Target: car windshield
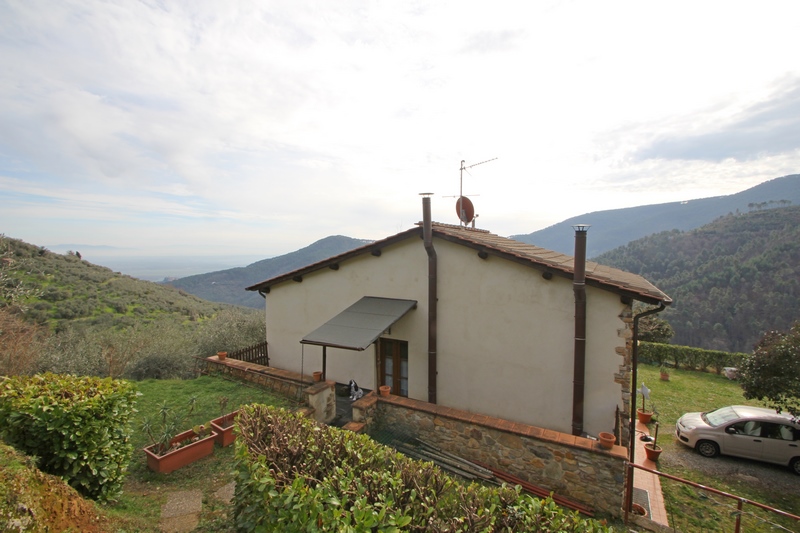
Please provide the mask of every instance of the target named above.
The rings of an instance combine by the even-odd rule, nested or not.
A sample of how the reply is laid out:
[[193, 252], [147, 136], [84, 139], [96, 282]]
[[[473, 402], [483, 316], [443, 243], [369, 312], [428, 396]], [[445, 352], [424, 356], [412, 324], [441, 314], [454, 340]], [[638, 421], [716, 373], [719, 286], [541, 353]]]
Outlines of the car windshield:
[[702, 414], [702, 419], [708, 424], [713, 427], [721, 425], [727, 422], [738, 418], [737, 414], [732, 407], [724, 407], [713, 411]]

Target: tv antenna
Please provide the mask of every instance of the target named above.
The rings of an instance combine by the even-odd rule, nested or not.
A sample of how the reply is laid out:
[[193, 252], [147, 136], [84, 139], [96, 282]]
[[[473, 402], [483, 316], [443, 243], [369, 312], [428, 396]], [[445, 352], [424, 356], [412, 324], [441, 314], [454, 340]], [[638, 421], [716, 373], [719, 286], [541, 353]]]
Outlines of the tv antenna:
[[465, 166], [465, 160], [461, 160], [460, 173], [460, 186], [458, 199], [456, 203], [456, 211], [459, 217], [460, 223], [465, 226], [471, 222], [473, 222], [476, 217], [474, 210], [474, 207], [470, 199], [464, 196], [463, 191], [463, 172], [476, 166], [484, 164], [499, 159], [496, 157], [494, 158], [470, 165]]

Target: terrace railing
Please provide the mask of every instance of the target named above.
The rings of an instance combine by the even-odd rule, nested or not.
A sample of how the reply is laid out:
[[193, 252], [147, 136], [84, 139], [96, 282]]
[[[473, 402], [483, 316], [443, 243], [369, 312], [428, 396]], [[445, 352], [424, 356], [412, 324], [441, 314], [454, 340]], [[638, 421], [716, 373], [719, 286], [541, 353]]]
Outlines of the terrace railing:
[[265, 340], [264, 342], [248, 347], [232, 352], [228, 353], [229, 358], [265, 366], [269, 366], [268, 344]]
[[[630, 469], [638, 469], [662, 477], [662, 491], [666, 480], [682, 484], [686, 488], [697, 492], [709, 512], [709, 517], [715, 512], [717, 517], [715, 521], [720, 531], [732, 531], [736, 533], [753, 530], [761, 531], [765, 530], [793, 532], [799, 530], [800, 522], [800, 516], [795, 515], [761, 503], [655, 470], [634, 463], [626, 463], [626, 467]], [[671, 531], [688, 531], [679, 524], [671, 524]], [[680, 522], [682, 518], [672, 515], [670, 522]], [[625, 519], [627, 524], [629, 517], [629, 507], [626, 506]], [[775, 521], [778, 517], [786, 521], [786, 525], [780, 524]], [[748, 521], [750, 527], [745, 527], [744, 521]], [[712, 511], [711, 506], [718, 508]], [[761, 515], [753, 511], [761, 511]], [[668, 515], [670, 505], [668, 502]]]

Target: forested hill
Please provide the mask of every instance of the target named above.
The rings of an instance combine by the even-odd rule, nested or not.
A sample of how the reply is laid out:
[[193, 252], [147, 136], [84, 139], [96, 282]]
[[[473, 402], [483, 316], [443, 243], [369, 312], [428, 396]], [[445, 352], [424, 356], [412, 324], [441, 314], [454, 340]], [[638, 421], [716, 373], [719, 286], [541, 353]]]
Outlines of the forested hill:
[[672, 343], [730, 351], [749, 352], [767, 330], [787, 330], [794, 321], [800, 320], [800, 205], [726, 216], [695, 230], [684, 232], [676, 230], [663, 232], [638, 240], [594, 258], [597, 262], [640, 274], [671, 296], [675, 303], [660, 315], [669, 321], [676, 333]]
[[789, 205], [800, 205], [800, 173], [770, 180], [736, 194], [692, 200], [593, 212], [570, 218], [547, 228], [526, 235], [515, 235], [510, 238], [570, 255], [574, 253], [574, 232], [570, 226], [578, 223], [591, 224], [587, 242], [587, 257], [592, 257], [646, 236], [660, 232], [675, 229], [687, 231], [697, 228], [729, 213], [746, 212], [767, 207], [781, 207]]
[[259, 261], [246, 266], [190, 276], [171, 281], [170, 285], [208, 300], [258, 308], [263, 307], [264, 301], [257, 293], [246, 291], [246, 287], [270, 278], [339, 254], [369, 243], [370, 241], [341, 236], [329, 236], [299, 250], [280, 256]]

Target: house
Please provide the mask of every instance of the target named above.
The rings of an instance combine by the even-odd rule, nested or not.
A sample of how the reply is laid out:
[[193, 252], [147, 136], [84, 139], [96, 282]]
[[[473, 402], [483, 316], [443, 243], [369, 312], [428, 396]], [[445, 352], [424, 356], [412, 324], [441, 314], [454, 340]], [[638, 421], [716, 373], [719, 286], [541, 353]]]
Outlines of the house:
[[343, 384], [354, 378], [362, 388], [376, 389], [383, 384], [391, 385], [393, 394], [575, 435], [593, 435], [616, 428], [618, 408], [628, 413], [631, 390], [632, 306], [635, 300], [662, 307], [671, 303], [671, 298], [640, 276], [585, 261], [586, 228], [577, 228], [575, 258], [473, 228], [431, 222], [429, 197], [423, 198], [423, 222], [406, 231], [248, 287], [265, 297], [270, 366], [307, 374], [323, 370], [326, 378]]

